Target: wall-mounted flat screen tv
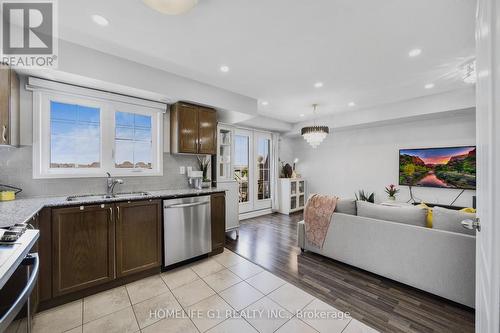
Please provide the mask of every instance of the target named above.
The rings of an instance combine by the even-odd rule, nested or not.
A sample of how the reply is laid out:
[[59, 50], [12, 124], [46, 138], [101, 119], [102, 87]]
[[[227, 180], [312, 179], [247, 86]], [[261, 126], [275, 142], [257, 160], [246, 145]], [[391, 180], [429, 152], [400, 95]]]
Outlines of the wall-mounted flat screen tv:
[[423, 149], [401, 149], [399, 152], [399, 185], [428, 187], [451, 188], [476, 190], [476, 146], [464, 146], [462, 147], [427, 148]]

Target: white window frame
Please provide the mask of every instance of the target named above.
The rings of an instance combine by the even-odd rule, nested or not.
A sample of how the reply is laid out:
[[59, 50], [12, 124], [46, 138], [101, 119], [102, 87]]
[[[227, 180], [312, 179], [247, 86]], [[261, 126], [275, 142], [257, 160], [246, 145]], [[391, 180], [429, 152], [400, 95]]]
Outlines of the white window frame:
[[[104, 92], [92, 89], [77, 87], [65, 84], [33, 78], [29, 77], [28, 89], [33, 90], [33, 179], [58, 178], [72, 178], [105, 177], [107, 172], [114, 176], [163, 176], [163, 115], [166, 109], [166, 104], [153, 102], [131, 97]], [[101, 137], [100, 168], [50, 168], [50, 147], [51, 143], [50, 106], [51, 101], [100, 108], [100, 129]], [[151, 132], [152, 136], [152, 169], [132, 168], [128, 169], [115, 167], [115, 112], [126, 112], [151, 116], [152, 122]]]

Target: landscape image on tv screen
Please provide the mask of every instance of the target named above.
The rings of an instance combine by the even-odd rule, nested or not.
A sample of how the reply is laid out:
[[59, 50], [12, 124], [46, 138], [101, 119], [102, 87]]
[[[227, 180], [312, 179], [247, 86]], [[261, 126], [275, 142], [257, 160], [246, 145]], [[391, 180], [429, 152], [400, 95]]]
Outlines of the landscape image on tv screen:
[[423, 149], [404, 149], [400, 150], [399, 159], [399, 185], [448, 188], [469, 189], [474, 190], [476, 187], [476, 146], [467, 146], [465, 147], [431, 148]]

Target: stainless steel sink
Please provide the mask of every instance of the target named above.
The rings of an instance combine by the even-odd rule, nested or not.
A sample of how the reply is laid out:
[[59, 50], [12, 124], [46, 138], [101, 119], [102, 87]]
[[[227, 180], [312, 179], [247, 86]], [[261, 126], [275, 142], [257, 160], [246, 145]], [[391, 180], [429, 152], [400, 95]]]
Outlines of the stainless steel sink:
[[76, 195], [78, 196], [68, 196], [66, 200], [69, 201], [94, 201], [117, 198], [127, 199], [128, 198], [146, 196], [150, 194], [148, 192], [138, 191], [139, 192], [135, 192], [117, 193], [112, 195], [100, 194]]

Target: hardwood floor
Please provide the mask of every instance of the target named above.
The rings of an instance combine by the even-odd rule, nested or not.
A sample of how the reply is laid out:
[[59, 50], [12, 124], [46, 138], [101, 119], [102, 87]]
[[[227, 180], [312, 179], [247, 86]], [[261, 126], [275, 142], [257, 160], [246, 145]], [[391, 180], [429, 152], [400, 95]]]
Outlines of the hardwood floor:
[[296, 237], [297, 222], [302, 220], [302, 214], [298, 213], [290, 216], [279, 214], [273, 214], [242, 221], [238, 239], [234, 239], [235, 233], [227, 235], [226, 247], [312, 294], [342, 311], [348, 311], [353, 317], [382, 332], [474, 332], [474, 310], [470, 309], [422, 291], [310, 252], [302, 253], [296, 245]]

